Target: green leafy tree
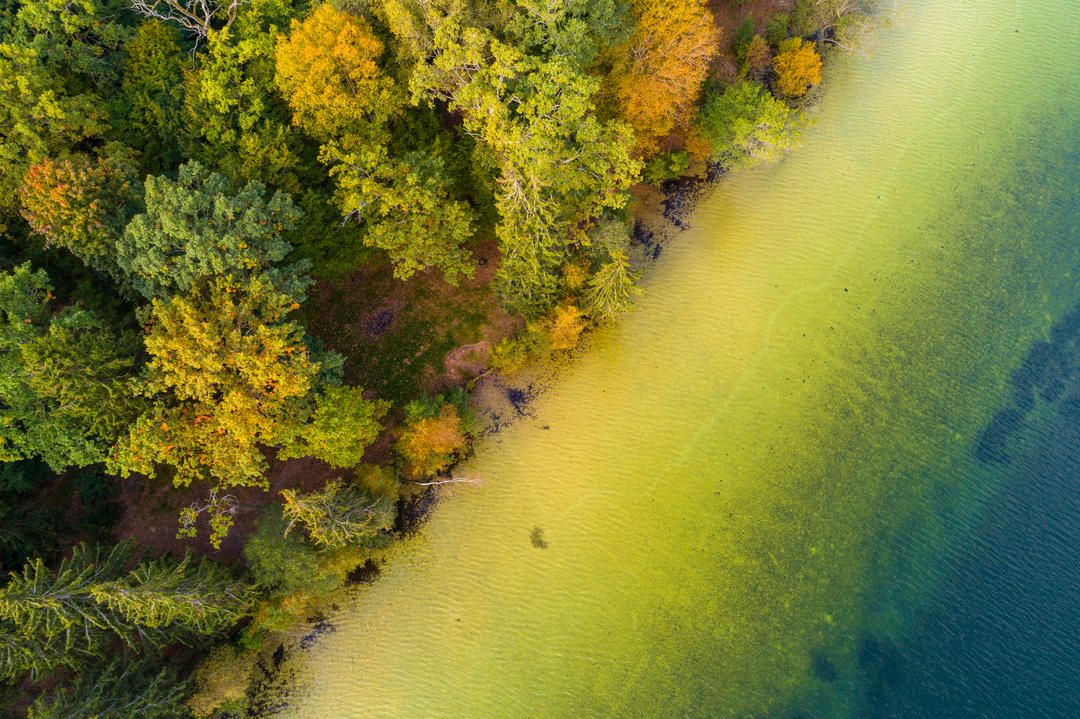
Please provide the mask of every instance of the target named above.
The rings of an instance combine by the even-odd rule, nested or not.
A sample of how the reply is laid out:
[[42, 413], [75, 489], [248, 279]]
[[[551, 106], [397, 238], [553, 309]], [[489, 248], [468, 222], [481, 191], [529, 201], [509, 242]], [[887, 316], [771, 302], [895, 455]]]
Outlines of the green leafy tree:
[[700, 112], [698, 123], [701, 134], [711, 145], [713, 155], [733, 165], [742, 165], [774, 160], [797, 145], [807, 121], [802, 115], [771, 95], [758, 82], [742, 81], [721, 92], [709, 93]]
[[515, 11], [507, 20], [505, 34], [531, 55], [546, 57], [558, 56], [565, 58], [576, 68], [583, 71], [591, 69], [605, 50], [628, 40], [635, 26], [629, 3], [615, 0], [566, 0], [556, 3], [539, 0], [519, 0], [513, 4]]
[[176, 165], [180, 159], [179, 139], [182, 131], [182, 114], [184, 99], [184, 67], [185, 55], [178, 44], [175, 29], [155, 20], [147, 20], [140, 24], [127, 46], [127, 59], [123, 68], [123, 77], [119, 96], [115, 104], [113, 124], [122, 140], [130, 146], [139, 148], [142, 167], [149, 172], [164, 172]]
[[472, 276], [474, 269], [472, 254], [462, 246], [472, 235], [475, 215], [466, 203], [451, 199], [449, 178], [440, 159], [425, 152], [411, 152], [398, 159], [390, 158], [382, 147], [345, 155], [332, 146], [325, 153], [328, 158], [339, 163], [330, 171], [338, 177], [337, 201], [343, 213], [358, 220], [364, 229], [364, 243], [387, 251], [396, 277], [406, 280], [416, 272], [431, 268], [440, 269], [448, 283], [456, 284], [464, 277]]
[[500, 169], [496, 192], [496, 205], [500, 220], [497, 231], [503, 258], [497, 277], [498, 290], [508, 310], [533, 315], [551, 305], [559, 287], [559, 269], [567, 258], [571, 243], [582, 238], [574, 232], [577, 226], [607, 208], [621, 207], [626, 201], [626, 192], [641, 168], [630, 155], [634, 135], [623, 123], [599, 121], [592, 100], [599, 82], [576, 72], [562, 57], [546, 60], [529, 57], [492, 39], [483, 40], [474, 32], [465, 32], [459, 39], [445, 39], [446, 49], [435, 58], [436, 74], [429, 75], [429, 82], [447, 80], [437, 73], [469, 74], [466, 85], [444, 89], [431, 84], [433, 95], [449, 100], [451, 107], [465, 113], [465, 129], [477, 135]]
[[124, 14], [127, 8], [127, 0], [25, 0], [20, 2], [12, 33], [15, 41], [43, 52], [42, 56], [55, 74], [64, 76], [68, 83], [84, 88], [92, 87], [101, 90], [109, 90], [116, 84], [122, 52], [131, 35], [132, 30]]
[[314, 397], [315, 409], [301, 408], [308, 416], [292, 424], [294, 434], [282, 440], [283, 446], [277, 457], [283, 460], [298, 457], [313, 456], [339, 468], [350, 468], [360, 464], [367, 447], [375, 441], [382, 429], [380, 421], [390, 407], [390, 403], [380, 400], [364, 400], [362, 388], [331, 385], [326, 387]]
[[[199, 163], [191, 162], [180, 166], [177, 181], [163, 176], [147, 178], [145, 195], [146, 213], [134, 216], [117, 244], [117, 261], [132, 287], [143, 296], [152, 299], [190, 291], [206, 278], [229, 275], [240, 281], [266, 271], [289, 253], [291, 246], [280, 237], [281, 232], [292, 228], [299, 214], [287, 194], [278, 191], [266, 201], [262, 183], [250, 182], [235, 194], [231, 193], [228, 180], [220, 174], [207, 172]], [[302, 268], [297, 266], [286, 271], [297, 275]]]
[[122, 658], [111, 661], [100, 670], [81, 674], [73, 686], [61, 688], [53, 694], [40, 696], [29, 709], [28, 719], [72, 719], [76, 717], [91, 717], [95, 719], [176, 719], [185, 715], [184, 702], [190, 690], [190, 682], [179, 679], [170, 667], [162, 667], [151, 661], [138, 661]]
[[396, 514], [396, 493], [372, 495], [356, 487], [343, 484], [340, 479], [330, 480], [321, 490], [301, 495], [293, 490], [283, 490], [281, 494], [284, 500], [283, 514], [289, 521], [286, 534], [299, 524], [317, 546], [328, 548], [340, 548], [349, 545], [363, 545], [392, 527]]
[[252, 0], [233, 27], [209, 35], [206, 52], [200, 55], [198, 69], [186, 80], [184, 121], [189, 142], [189, 156], [218, 168], [234, 182], [257, 180], [287, 192], [298, 193], [313, 180], [305, 170], [303, 158], [307, 149], [302, 133], [291, 125], [287, 105], [274, 91], [274, 38], [287, 27], [291, 7], [280, 0]]
[[11, 273], [0, 273], [0, 462], [39, 456], [57, 472], [72, 466], [83, 466], [104, 460], [108, 450], [142, 408], [139, 400], [133, 397], [136, 339], [132, 334], [115, 332], [94, 315], [73, 305], [53, 313], [50, 281], [42, 270], [34, 271], [26, 263]]

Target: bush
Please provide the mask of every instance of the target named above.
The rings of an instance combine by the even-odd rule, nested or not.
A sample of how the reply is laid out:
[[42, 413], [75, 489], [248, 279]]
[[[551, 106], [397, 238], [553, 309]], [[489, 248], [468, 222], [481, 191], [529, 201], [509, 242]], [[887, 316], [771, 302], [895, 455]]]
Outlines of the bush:
[[765, 38], [769, 45], [776, 48], [783, 40], [787, 39], [789, 32], [789, 16], [785, 13], [778, 13], [769, 20], [767, 25]]
[[323, 595], [340, 585], [341, 577], [325, 576], [318, 570], [320, 558], [318, 549], [298, 533], [285, 534], [289, 521], [284, 518], [281, 505], [272, 505], [266, 509], [255, 530], [244, 545], [243, 554], [252, 576], [259, 585], [274, 594], [283, 595], [299, 590], [309, 595]]
[[558, 306], [552, 310], [546, 321], [546, 330], [551, 350], [568, 350], [574, 347], [587, 324], [581, 311], [575, 304], [569, 303]]
[[188, 707], [196, 718], [210, 717], [219, 712], [225, 712], [235, 719], [247, 718], [247, 691], [256, 662], [255, 652], [240, 650], [230, 645], [224, 645], [216, 648], [199, 664], [194, 673], [196, 690], [188, 701]]
[[732, 49], [738, 63], [741, 65], [745, 62], [746, 52], [749, 45], [755, 33], [754, 25], [751, 18], [747, 17], [737, 29], [734, 35], [732, 45]]
[[406, 407], [406, 423], [395, 446], [401, 457], [408, 463], [412, 476], [421, 477], [434, 475], [450, 466], [458, 452], [466, 446], [467, 441], [459, 412], [453, 404], [443, 404], [436, 413], [430, 414], [422, 403], [415, 402]]
[[665, 181], [679, 177], [685, 173], [690, 164], [690, 154], [684, 150], [675, 150], [658, 154], [645, 163], [642, 173], [643, 180], [654, 185], [658, 185]]

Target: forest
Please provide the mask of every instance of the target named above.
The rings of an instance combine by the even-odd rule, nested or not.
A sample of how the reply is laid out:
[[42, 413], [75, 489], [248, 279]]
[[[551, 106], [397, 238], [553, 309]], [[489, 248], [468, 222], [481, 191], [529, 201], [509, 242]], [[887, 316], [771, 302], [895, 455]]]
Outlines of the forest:
[[401, 0], [0, 0], [0, 639], [0, 715], [34, 717], [246, 717], [265, 655], [330, 592], [367, 574], [479, 433], [469, 382], [487, 371], [512, 375], [532, 360], [572, 349], [582, 334], [633, 306], [646, 260], [631, 240], [647, 187], [776, 159], [797, 144], [822, 81], [823, 55], [863, 48], [881, 14], [870, 0]]

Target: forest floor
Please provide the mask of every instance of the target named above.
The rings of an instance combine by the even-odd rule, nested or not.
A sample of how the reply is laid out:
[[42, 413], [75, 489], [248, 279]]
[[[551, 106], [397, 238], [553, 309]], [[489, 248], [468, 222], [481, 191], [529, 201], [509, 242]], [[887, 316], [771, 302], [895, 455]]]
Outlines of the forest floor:
[[[394, 430], [403, 405], [423, 393], [433, 395], [474, 378], [484, 370], [491, 348], [523, 324], [522, 320], [504, 313], [491, 291], [491, 282], [498, 263], [498, 250], [493, 240], [476, 247], [477, 269], [473, 277], [455, 287], [445, 282], [439, 272], [418, 273], [406, 281], [394, 278], [388, 265], [361, 267], [339, 279], [317, 281], [308, 294], [303, 313], [309, 332], [345, 357], [344, 382], [364, 387], [366, 395], [393, 401], [395, 409], [382, 421], [387, 428], [365, 454], [364, 461], [386, 465], [393, 461]], [[278, 462], [269, 452], [268, 491], [252, 487], [230, 489], [239, 506], [232, 529], [216, 553], [208, 544], [209, 531], [205, 517], [199, 519], [196, 538], [176, 538], [178, 509], [206, 498], [204, 485], [180, 492], [166, 481], [123, 480], [121, 492], [122, 518], [114, 528], [116, 539], [132, 537], [155, 553], [193, 551], [227, 561], [238, 561], [242, 546], [266, 506], [275, 501], [283, 487], [313, 492], [332, 478], [350, 475], [310, 457]]]

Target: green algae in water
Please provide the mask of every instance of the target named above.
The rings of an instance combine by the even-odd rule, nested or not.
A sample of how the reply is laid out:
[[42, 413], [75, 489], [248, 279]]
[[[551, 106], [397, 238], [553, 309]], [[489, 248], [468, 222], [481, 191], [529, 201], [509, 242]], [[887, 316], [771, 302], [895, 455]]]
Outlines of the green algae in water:
[[[896, 671], [895, 643], [914, 607], [937, 586], [939, 555], [962, 538], [1000, 481], [999, 470], [974, 457], [979, 435], [1010, 393], [1009, 376], [1026, 352], [1077, 299], [1077, 91], [1070, 68], [1080, 69], [1080, 24], [1061, 21], [1076, 10], [1065, 0], [945, 0], [916, 5], [868, 61], [838, 61], [806, 146], [781, 164], [732, 176], [700, 207], [690, 231], [674, 240], [647, 280], [649, 292], [636, 311], [599, 336], [535, 406], [536, 416], [486, 441], [465, 473], [488, 480], [445, 501], [421, 534], [399, 547], [378, 582], [355, 592], [331, 620], [339, 630], [292, 664], [298, 676], [285, 717], [723, 717], [860, 716], [862, 703]], [[1054, 38], [1057, 74], [1043, 66], [1047, 38]], [[535, 526], [544, 528], [545, 550], [526, 540]]]

